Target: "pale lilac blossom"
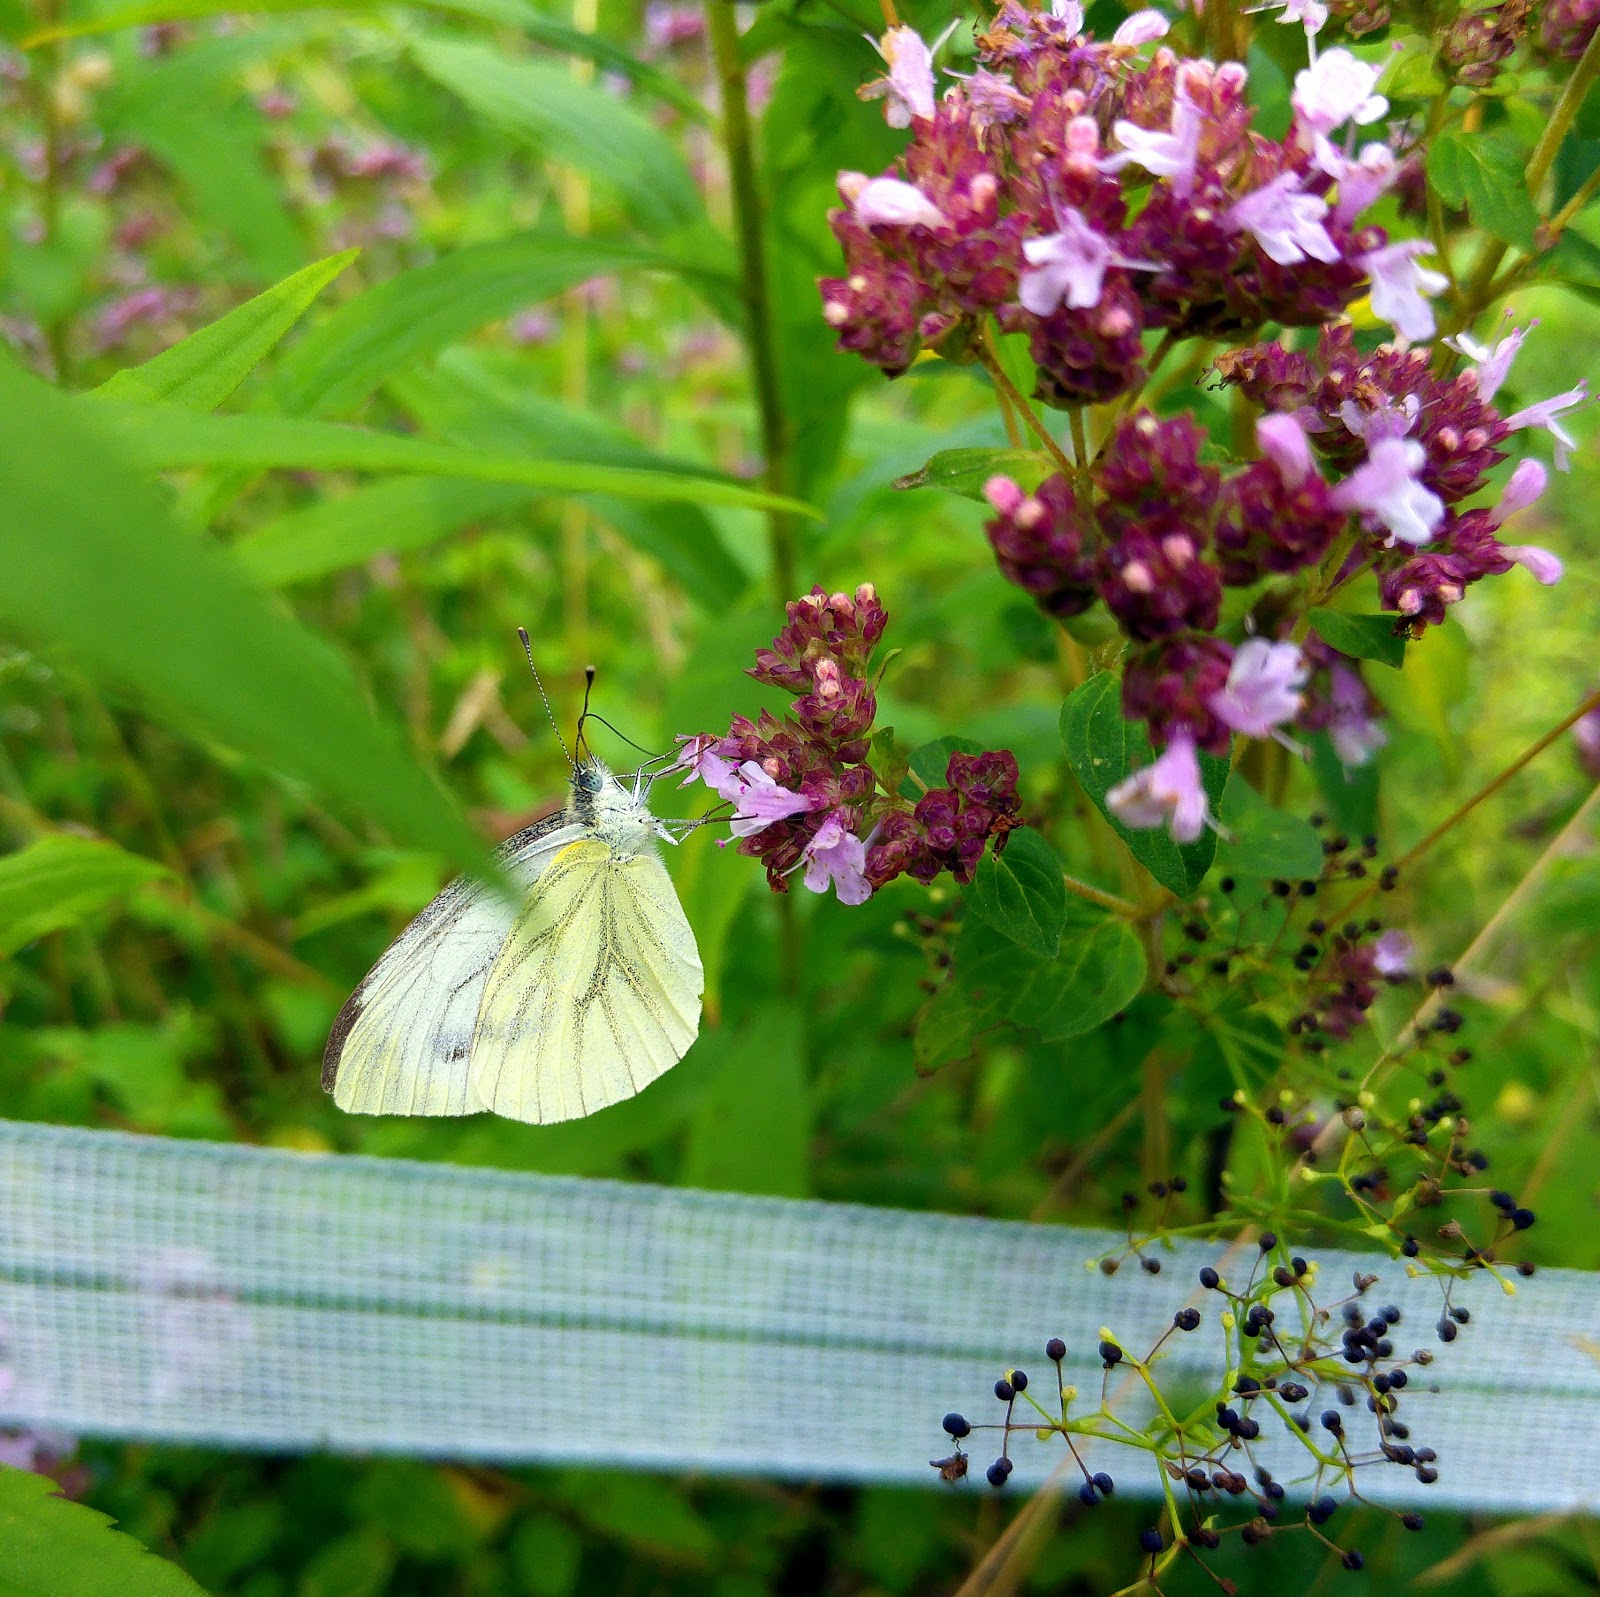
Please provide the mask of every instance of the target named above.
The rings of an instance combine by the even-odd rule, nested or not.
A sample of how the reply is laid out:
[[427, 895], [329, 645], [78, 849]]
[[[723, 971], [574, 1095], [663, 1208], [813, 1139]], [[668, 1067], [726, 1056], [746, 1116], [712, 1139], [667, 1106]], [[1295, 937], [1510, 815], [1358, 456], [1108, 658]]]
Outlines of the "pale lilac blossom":
[[1301, 191], [1299, 174], [1287, 172], [1237, 201], [1226, 214], [1232, 227], [1250, 233], [1268, 258], [1281, 265], [1294, 265], [1310, 257], [1327, 263], [1340, 259], [1340, 249], [1322, 225], [1329, 208], [1321, 198]]
[[1094, 229], [1075, 206], [1057, 208], [1057, 233], [1025, 241], [1023, 250], [1030, 267], [1020, 274], [1018, 297], [1023, 307], [1036, 316], [1047, 316], [1062, 304], [1074, 309], [1089, 309], [1100, 303], [1106, 269], [1112, 265], [1135, 269], [1159, 270], [1158, 265], [1121, 256], [1108, 239]]
[[1412, 973], [1415, 955], [1415, 946], [1410, 936], [1402, 930], [1391, 929], [1378, 938], [1372, 946], [1374, 972], [1383, 978], [1404, 978]]
[[885, 119], [890, 128], [902, 129], [909, 127], [913, 119], [932, 119], [935, 109], [935, 85], [932, 61], [933, 52], [914, 29], [902, 24], [888, 29], [881, 42], [868, 38], [889, 68], [885, 75], [861, 87], [857, 94], [864, 100], [886, 98]]
[[1196, 841], [1211, 818], [1194, 739], [1188, 731], [1181, 728], [1153, 764], [1135, 772], [1108, 792], [1105, 803], [1113, 815], [1130, 829], [1149, 829], [1166, 824], [1174, 840], [1181, 844]]
[[1122, 149], [1099, 162], [1103, 171], [1115, 172], [1130, 164], [1138, 164], [1154, 176], [1167, 178], [1176, 194], [1186, 195], [1193, 186], [1203, 114], [1180, 83], [1175, 95], [1169, 132], [1163, 132], [1144, 128], [1128, 120], [1118, 120], [1112, 129]]
[[1158, 10], [1144, 9], [1131, 15], [1113, 32], [1112, 43], [1121, 46], [1135, 48], [1165, 36], [1171, 27], [1168, 21]]
[[1260, 418], [1256, 424], [1256, 435], [1262, 454], [1273, 461], [1286, 481], [1292, 486], [1297, 486], [1313, 471], [1313, 461], [1308, 438], [1303, 424], [1292, 413], [1271, 413]]
[[1491, 401], [1502, 385], [1518, 352], [1528, 333], [1540, 324], [1534, 319], [1524, 328], [1515, 329], [1504, 338], [1491, 345], [1484, 344], [1465, 332], [1443, 339], [1445, 345], [1475, 362], [1473, 369], [1480, 398]]
[[1558, 420], [1561, 415], [1582, 403], [1588, 396], [1587, 381], [1580, 381], [1574, 388], [1525, 408], [1506, 418], [1506, 425], [1513, 430], [1529, 427], [1542, 427], [1550, 432], [1555, 442], [1554, 463], [1559, 471], [1569, 470], [1570, 452], [1578, 446], [1576, 440]]
[[1522, 510], [1529, 508], [1543, 495], [1548, 483], [1548, 474], [1540, 462], [1530, 458], [1520, 462], [1508, 480], [1499, 502], [1494, 508], [1494, 519], [1497, 526]]
[[717, 790], [723, 798], [735, 804], [734, 814], [730, 821], [730, 833], [736, 837], [752, 836], [773, 823], [817, 808], [817, 800], [783, 787], [755, 760], [746, 760]]
[[1313, 160], [1317, 168], [1333, 179], [1338, 187], [1332, 214], [1338, 222], [1349, 224], [1386, 192], [1399, 174], [1399, 162], [1389, 145], [1376, 141], [1366, 144], [1354, 159], [1338, 149], [1326, 135], [1318, 133], [1313, 139]]
[[1281, 726], [1297, 718], [1304, 704], [1303, 688], [1310, 672], [1299, 647], [1293, 642], [1273, 642], [1258, 636], [1246, 639], [1236, 650], [1225, 686], [1209, 698], [1208, 708], [1234, 731], [1249, 737], [1264, 738], [1274, 735]]
[[1343, 47], [1327, 51], [1297, 74], [1291, 99], [1298, 123], [1308, 133], [1328, 134], [1350, 121], [1366, 126], [1383, 116], [1390, 106], [1386, 98], [1373, 92], [1383, 68], [1363, 63]]
[[917, 187], [901, 180], [887, 177], [869, 179], [862, 173], [841, 173], [838, 181], [841, 194], [851, 205], [853, 219], [864, 228], [878, 225], [915, 226], [938, 229], [948, 226], [948, 219]]
[[1357, 511], [1388, 529], [1388, 547], [1398, 540], [1415, 546], [1431, 542], [1444, 515], [1444, 503], [1418, 479], [1426, 458], [1422, 444], [1412, 439], [1382, 438], [1370, 446], [1367, 460], [1334, 490], [1334, 499], [1342, 508]]
[[1446, 275], [1418, 265], [1417, 256], [1434, 253], [1434, 245], [1424, 240], [1405, 240], [1356, 256], [1356, 264], [1371, 279], [1370, 300], [1374, 316], [1390, 323], [1401, 336], [1416, 342], [1431, 337], [1435, 330], [1435, 317], [1425, 296], [1437, 294], [1449, 285]]
[[804, 885], [813, 892], [824, 893], [831, 883], [840, 902], [847, 905], [858, 905], [871, 896], [872, 889], [865, 876], [866, 847], [864, 842], [846, 828], [837, 810], [826, 817], [804, 850]]
[[724, 793], [722, 788], [738, 779], [733, 762], [715, 752], [715, 745], [722, 740], [712, 734], [700, 734], [692, 736], [681, 736], [677, 739], [682, 745], [678, 758], [661, 772], [663, 776], [682, 771], [687, 772], [680, 786], [686, 786], [697, 778], [722, 796], [732, 798], [738, 795]]
[[1080, 35], [1083, 30], [1085, 13], [1083, 5], [1077, 0], [1051, 0], [1050, 9], [1052, 17], [1066, 25], [1065, 31], [1072, 37]]
[[1329, 709], [1327, 729], [1331, 745], [1346, 770], [1364, 765], [1388, 742], [1387, 732], [1370, 713], [1368, 691], [1358, 674], [1336, 662], [1330, 669]]

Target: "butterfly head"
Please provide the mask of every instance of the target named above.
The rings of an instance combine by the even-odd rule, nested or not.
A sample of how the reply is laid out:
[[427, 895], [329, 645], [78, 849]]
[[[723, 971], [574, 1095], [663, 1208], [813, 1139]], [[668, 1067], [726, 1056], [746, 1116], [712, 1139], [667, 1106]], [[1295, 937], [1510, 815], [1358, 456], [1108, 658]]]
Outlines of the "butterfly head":
[[675, 841], [648, 809], [647, 784], [641, 777], [631, 786], [619, 779], [603, 762], [591, 756], [581, 759], [572, 772], [567, 818], [609, 845], [616, 853], [627, 856], [647, 851], [655, 837]]

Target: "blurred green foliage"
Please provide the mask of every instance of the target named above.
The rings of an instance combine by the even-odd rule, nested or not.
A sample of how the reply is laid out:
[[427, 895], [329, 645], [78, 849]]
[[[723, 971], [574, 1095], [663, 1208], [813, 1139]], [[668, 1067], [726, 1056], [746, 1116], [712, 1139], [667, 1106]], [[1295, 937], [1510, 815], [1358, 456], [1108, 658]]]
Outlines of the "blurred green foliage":
[[[899, 143], [854, 90], [872, 72], [866, 12], [777, 0], [749, 28], [793, 493], [822, 513], [800, 524], [801, 575], [833, 589], [874, 581], [892, 616], [880, 714], [902, 751], [960, 738], [1016, 751], [1033, 832], [975, 885], [967, 910], [1043, 973], [1002, 1027], [968, 987], [941, 990], [945, 1024], [913, 1037], [964, 913], [955, 894], [900, 881], [857, 911], [796, 892], [781, 913], [752, 865], [698, 836], [669, 860], [706, 958], [709, 1024], [686, 1061], [642, 1097], [575, 1125], [359, 1120], [340, 1116], [316, 1085], [322, 1038], [345, 993], [444, 878], [559, 797], [566, 770], [514, 641], [526, 624], [563, 721], [575, 714], [584, 664], [599, 665], [598, 707], [631, 738], [655, 748], [764, 702], [742, 669], [780, 621], [758, 488], [759, 442], [741, 350], [726, 178], [709, 127], [715, 94], [703, 39], [650, 47], [633, 0], [604, 0], [593, 40], [564, 13], [509, 0], [448, 0], [423, 8], [56, 5], [4, 9], [12, 41], [66, 22], [68, 34], [7, 55], [0, 399], [0, 830], [0, 1114], [159, 1132], [1076, 1222], [1111, 1220], [1123, 1190], [1180, 1170], [1205, 1187], [1218, 1094], [1269, 1070], [1276, 1040], [1220, 1002], [1161, 1104], [1159, 1135], [1127, 1111], [1171, 1005], [1137, 993], [1145, 956], [1125, 926], [1083, 923], [1078, 902], [1020, 923], [1017, 874], [1043, 859], [1092, 876], [1104, 786], [1086, 777], [1096, 738], [1134, 736], [1094, 713], [1109, 677], [1077, 689], [1053, 629], [992, 567], [967, 451], [1006, 443], [975, 369], [928, 363], [892, 387], [832, 350], [811, 280], [837, 263], [824, 218], [839, 168], [880, 171]], [[905, 1593], [954, 1591], [1016, 1507], [978, 1492], [858, 1490], [89, 1445], [84, 1495], [219, 1597]], [[1572, 706], [1593, 681], [1600, 566], [1586, 533], [1600, 474], [1588, 449], [1540, 509], [1569, 573], [1558, 600], [1519, 578], [1487, 585], [1373, 683], [1393, 718], [1379, 784], [1318, 758], [1289, 776], [1291, 801], [1402, 849]], [[1477, 1135], [1540, 1215], [1534, 1258], [1598, 1267], [1600, 874], [1587, 836], [1517, 911], [1467, 994]], [[1394, 896], [1431, 962], [1460, 954], [1592, 786], [1563, 743], [1479, 809]], [[1452, 1559], [1436, 1589], [1510, 1597], [1596, 1587], [1586, 1527], [1492, 1530], [1439, 1514], [1420, 1537], [1376, 1525], [1360, 1539], [1383, 1590]], [[1126, 1580], [1146, 1510], [1120, 1500], [1090, 1515], [1063, 1507], [1012, 1590], [1097, 1594]], [[1569, 385], [1600, 332], [1592, 278], [1518, 298], [1544, 321], [1515, 376], [1531, 399]], [[1238, 869], [1304, 871], [1307, 837], [1241, 796], [1224, 812]], [[1264, 1593], [1344, 1579], [1301, 1537], [1255, 1553], [1240, 1588]], [[1437, 157], [1466, 204], [1488, 204], [1496, 157], [1462, 142]], [[1129, 843], [1160, 879], [1189, 890], [1211, 862], [1147, 832]], [[1198, 386], [1170, 394], [1227, 436], [1223, 402]], [[908, 1450], [937, 1448], [936, 1415], [905, 1415]], [[940, 454], [930, 485], [894, 487]]]

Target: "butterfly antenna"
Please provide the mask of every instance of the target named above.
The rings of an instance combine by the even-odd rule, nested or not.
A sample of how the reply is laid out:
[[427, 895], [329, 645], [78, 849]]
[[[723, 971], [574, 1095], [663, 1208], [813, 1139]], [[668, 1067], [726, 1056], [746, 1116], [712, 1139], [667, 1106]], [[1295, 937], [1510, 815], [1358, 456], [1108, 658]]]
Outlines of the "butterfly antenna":
[[590, 714], [590, 700], [598, 668], [591, 664], [585, 667], [585, 689], [582, 708], [578, 720], [574, 745], [581, 754], [588, 748], [585, 731], [585, 724]]
[[[547, 695], [532, 655], [531, 642], [527, 630], [519, 625], [516, 630], [524, 648], [526, 657], [549, 721], [570, 767], [576, 769], [572, 754], [568, 749]], [[580, 717], [580, 737], [582, 723]], [[587, 692], [584, 703], [587, 704]]]

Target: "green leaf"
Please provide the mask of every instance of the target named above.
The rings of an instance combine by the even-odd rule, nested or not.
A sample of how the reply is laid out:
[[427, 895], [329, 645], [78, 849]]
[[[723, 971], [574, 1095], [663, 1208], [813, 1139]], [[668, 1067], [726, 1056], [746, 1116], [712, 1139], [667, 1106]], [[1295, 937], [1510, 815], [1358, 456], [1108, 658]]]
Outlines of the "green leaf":
[[1044, 959], [1055, 956], [1066, 920], [1066, 897], [1061, 864], [1050, 844], [1034, 828], [1022, 827], [1011, 834], [1002, 852], [986, 852], [963, 896], [973, 911], [1017, 946]]
[[893, 485], [900, 490], [939, 488], [983, 503], [983, 485], [996, 474], [1013, 478], [1025, 492], [1030, 492], [1052, 472], [1052, 462], [1043, 452], [1008, 448], [958, 448], [938, 452], [917, 471], [897, 479]]
[[1409, 34], [1396, 41], [1394, 52], [1377, 86], [1385, 96], [1395, 100], [1430, 99], [1448, 87], [1437, 71], [1435, 46], [1432, 39], [1423, 35]]
[[[668, 73], [600, 35], [570, 27], [518, 0], [417, 0], [422, 7], [446, 15], [481, 19], [517, 29], [530, 39], [559, 52], [587, 60], [630, 79], [633, 86], [666, 101], [687, 118], [707, 126], [715, 120], [706, 105]], [[164, 23], [239, 14], [237, 0], [149, 0], [94, 16], [79, 18], [29, 33], [19, 45], [30, 50], [47, 43]], [[385, 0], [252, 0], [247, 10], [253, 15], [339, 10], [352, 12], [379, 10]]]
[[[188, 192], [187, 212], [214, 223], [240, 247], [259, 281], [282, 278], [305, 253], [301, 237], [284, 204], [279, 185], [267, 169], [260, 149], [261, 121], [247, 107], [206, 101], [195, 107], [156, 105], [118, 122], [119, 134], [139, 141], [176, 176]], [[203, 124], [204, 136], [197, 136], [197, 122]]]
[[52, 1479], [0, 1465], [0, 1582], [0, 1597], [205, 1597], [201, 1590], [185, 1573], [146, 1550], [133, 1538], [115, 1529], [110, 1517], [65, 1499]]
[[1218, 814], [1227, 834], [1219, 842], [1216, 855], [1217, 866], [1233, 874], [1263, 879], [1314, 880], [1320, 876], [1324, 863], [1319, 836], [1305, 820], [1271, 806], [1236, 774], [1228, 783]]
[[458, 250], [428, 265], [398, 274], [339, 307], [304, 338], [280, 365], [271, 388], [275, 404], [292, 413], [329, 417], [349, 413], [390, 376], [416, 364], [489, 323], [554, 296], [587, 279], [630, 267], [692, 272], [706, 270], [680, 258], [626, 242], [570, 238], [542, 231]]
[[982, 744], [973, 738], [951, 734], [922, 745], [912, 752], [908, 760], [909, 776], [898, 786], [901, 796], [915, 801], [927, 791], [945, 786], [950, 756], [955, 753], [976, 754], [982, 752]]
[[65, 833], [50, 834], [11, 854], [0, 857], [0, 957], [5, 957], [49, 932], [74, 925], [141, 886], [169, 874], [162, 865], [127, 852], [109, 842], [92, 840]]
[[[340, 658], [255, 588], [226, 553], [179, 528], [157, 488], [133, 470], [115, 434], [100, 421], [107, 402], [66, 399], [7, 361], [0, 361], [0, 496], [8, 510], [0, 525], [0, 620], [43, 647], [68, 652], [90, 678], [137, 691], [153, 712], [185, 728], [197, 729], [308, 784], [326, 797], [363, 811], [405, 843], [443, 853], [459, 866], [481, 868], [483, 849], [443, 790], [422, 770], [390, 729], [374, 720]], [[149, 407], [139, 411], [210, 427], [217, 421], [171, 407]]]
[[1313, 608], [1309, 617], [1319, 636], [1331, 647], [1348, 656], [1367, 659], [1398, 669], [1404, 665], [1407, 638], [1396, 633], [1397, 618], [1391, 615], [1358, 615], [1326, 608]]
[[[1216, 835], [1208, 829], [1194, 843], [1178, 846], [1165, 829], [1130, 830], [1112, 815], [1105, 802], [1107, 793], [1132, 772], [1151, 763], [1155, 757], [1142, 723], [1126, 721], [1122, 716], [1119, 679], [1112, 673], [1102, 671], [1072, 693], [1064, 704], [1060, 718], [1060, 733], [1069, 764], [1082, 787], [1143, 866], [1164, 886], [1182, 898], [1192, 894], [1206, 874], [1216, 850]], [[1228, 774], [1228, 760], [1200, 753], [1203, 782], [1213, 811], [1220, 800]]]
[[1437, 135], [1427, 155], [1428, 180], [1448, 206], [1465, 206], [1474, 224], [1494, 237], [1528, 251], [1534, 251], [1538, 214], [1527, 188], [1523, 159], [1499, 135], [1446, 130]]
[[98, 415], [121, 443], [124, 457], [150, 471], [206, 467], [397, 472], [529, 485], [557, 494], [603, 493], [625, 499], [672, 501], [755, 509], [778, 507], [815, 517], [811, 507], [690, 466], [669, 471], [477, 452], [409, 437], [302, 418], [260, 414], [202, 415], [169, 406], [126, 407], [86, 396], [78, 408]]
[[1146, 958], [1138, 937], [1122, 918], [1114, 917], [1067, 925], [1057, 957], [1027, 974], [1005, 1011], [1010, 1021], [1034, 1029], [1046, 1043], [1084, 1035], [1099, 1027], [1132, 1002], [1142, 988], [1146, 974]]
[[[431, 432], [463, 447], [693, 474], [705, 469], [649, 450], [624, 427], [598, 415], [497, 380], [465, 351], [447, 353], [432, 369], [393, 380], [388, 389]], [[747, 572], [732, 556], [715, 524], [695, 505], [651, 503], [594, 494], [585, 500], [599, 517], [653, 559], [699, 603], [707, 607], [728, 606], [750, 584]]]
[[701, 1102], [691, 1123], [682, 1180], [686, 1186], [800, 1197], [808, 1191], [810, 1116], [803, 1047], [804, 1019], [795, 1003], [771, 1001], [759, 1007], [739, 1029], [703, 1035], [696, 1048], [711, 1053], [714, 1061]]
[[1372, 758], [1362, 765], [1346, 769], [1326, 733], [1318, 733], [1308, 740], [1311, 752], [1311, 769], [1320, 796], [1336, 829], [1358, 837], [1375, 833], [1379, 830], [1379, 762]]
[[227, 399], [298, 321], [321, 292], [358, 256], [360, 250], [350, 249], [306, 267], [138, 367], [120, 371], [94, 392], [113, 399], [164, 401], [198, 411], [211, 411]]
[[1124, 921], [1072, 906], [1056, 956], [1042, 959], [1000, 939], [984, 919], [970, 915], [956, 943], [950, 976], [924, 1010], [915, 1039], [915, 1056], [924, 1069], [967, 1056], [980, 1034], [1005, 1021], [1036, 1032], [1044, 1043], [1060, 1041], [1092, 1032], [1130, 1004], [1144, 985], [1146, 958], [1136, 935]]
[[411, 56], [431, 78], [460, 97], [471, 110], [501, 130], [560, 161], [615, 185], [638, 220], [654, 233], [666, 232], [702, 219], [703, 208], [698, 189], [684, 161], [667, 137], [628, 103], [597, 85], [579, 80], [564, 67], [546, 61], [512, 57], [489, 44], [422, 38], [412, 43]]
[[265, 524], [230, 545], [234, 555], [256, 581], [267, 587], [281, 587], [314, 579], [366, 562], [381, 553], [416, 550], [482, 521], [514, 513], [541, 497], [541, 491], [521, 484], [483, 482], [439, 477], [401, 477], [363, 486], [343, 495], [325, 497]]

